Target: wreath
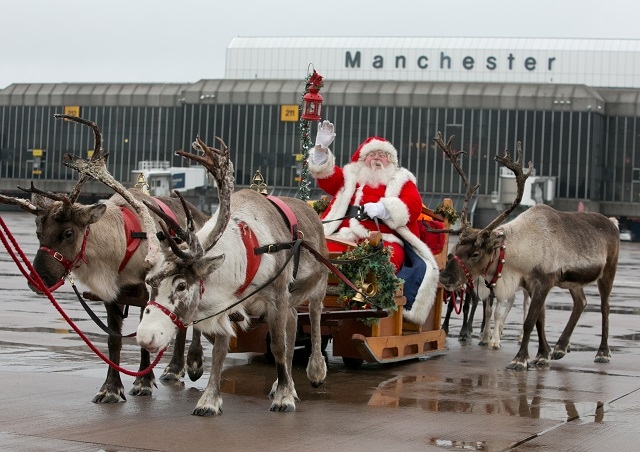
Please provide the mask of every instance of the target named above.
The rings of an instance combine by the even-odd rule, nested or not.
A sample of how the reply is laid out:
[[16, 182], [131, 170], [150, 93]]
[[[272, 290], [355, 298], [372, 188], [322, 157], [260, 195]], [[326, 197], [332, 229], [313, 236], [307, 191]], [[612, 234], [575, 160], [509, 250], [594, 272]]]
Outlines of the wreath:
[[451, 206], [445, 205], [441, 203], [437, 205], [435, 212], [436, 213], [447, 219], [450, 225], [454, 225], [458, 218], [458, 214], [456, 210]]
[[374, 295], [360, 300], [358, 294], [344, 282], [340, 281], [338, 287], [338, 299], [344, 308], [354, 310], [375, 308], [396, 311], [397, 307], [394, 296], [397, 289], [404, 281], [396, 276], [394, 266], [390, 261], [391, 248], [382, 246], [382, 242], [376, 246], [371, 245], [367, 239], [365, 241], [350, 249], [336, 259], [341, 271], [346, 277], [350, 281], [363, 292], [368, 292], [363, 288], [363, 284], [373, 284], [376, 290]]
[[318, 215], [321, 215], [328, 207], [330, 203], [330, 201], [327, 196], [322, 196], [320, 199], [313, 202], [312, 206]]

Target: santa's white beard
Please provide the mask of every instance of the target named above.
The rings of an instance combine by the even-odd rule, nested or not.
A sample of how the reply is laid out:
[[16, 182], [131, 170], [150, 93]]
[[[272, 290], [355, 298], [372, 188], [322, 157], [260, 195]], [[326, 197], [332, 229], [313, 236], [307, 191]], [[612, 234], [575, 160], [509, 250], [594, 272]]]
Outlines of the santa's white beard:
[[[368, 185], [373, 187], [377, 187], [380, 185], [388, 185], [396, 170], [395, 166], [390, 163], [385, 167], [381, 166], [381, 162], [372, 162], [374, 168], [369, 167], [362, 161], [358, 162], [359, 167], [357, 175], [357, 182], [361, 185]], [[380, 167], [375, 167], [375, 163], [380, 163]]]

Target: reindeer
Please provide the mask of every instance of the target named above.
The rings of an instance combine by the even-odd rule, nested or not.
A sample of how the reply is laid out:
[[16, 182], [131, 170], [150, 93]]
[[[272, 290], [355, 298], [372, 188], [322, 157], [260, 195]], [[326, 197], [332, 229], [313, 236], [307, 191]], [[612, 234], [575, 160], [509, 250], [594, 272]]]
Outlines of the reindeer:
[[[490, 289], [486, 285], [483, 278], [478, 278], [474, 285], [478, 297], [483, 301], [484, 307], [484, 318], [481, 338], [479, 344], [488, 346], [489, 349], [496, 350], [501, 349], [501, 338], [506, 319], [515, 302], [517, 292], [505, 300], [499, 298], [495, 298], [492, 303], [490, 299], [491, 294]], [[523, 325], [528, 311], [530, 297], [525, 289], [520, 288], [517, 290], [522, 292], [524, 296], [523, 301]], [[521, 343], [523, 335], [522, 327], [517, 341]], [[490, 326], [492, 316], [494, 321], [493, 330]]]
[[[33, 263], [34, 269], [50, 290], [54, 290], [62, 284], [69, 273], [90, 288], [91, 292], [105, 303], [108, 329], [121, 334], [123, 318], [121, 302], [129, 296], [146, 302], [147, 296], [144, 281], [145, 274], [144, 259], [147, 253], [146, 246], [136, 247], [136, 240], [128, 240], [125, 233], [125, 218], [133, 216], [136, 222], [140, 222], [141, 215], [136, 215], [127, 207], [127, 202], [119, 195], [115, 195], [103, 204], [83, 205], [76, 202], [82, 187], [89, 176], [81, 175], [79, 181], [68, 196], [40, 190], [31, 185], [29, 189], [17, 187], [32, 194], [34, 202], [20, 198], [12, 198], [0, 195], [0, 203], [15, 205], [36, 216], [36, 231], [40, 246]], [[109, 367], [105, 381], [92, 402], [113, 403], [126, 399], [119, 372]], [[160, 379], [165, 380], [175, 380], [184, 376], [186, 332], [180, 332], [177, 338], [172, 359]], [[195, 332], [188, 353], [188, 372], [191, 379], [196, 381], [202, 374], [202, 348], [199, 332]], [[62, 118], [89, 126], [93, 129], [95, 141], [93, 159], [97, 159], [102, 153], [102, 139], [100, 131], [95, 123], [81, 118], [65, 115], [54, 115], [58, 119]], [[129, 394], [139, 396], [151, 394], [155, 381], [155, 375], [151, 372], [142, 377], [137, 377]], [[122, 336], [110, 335], [108, 339], [109, 359], [119, 365]], [[190, 204], [189, 209], [198, 228], [205, 223], [207, 217]], [[180, 207], [180, 201], [176, 198], [162, 197], [160, 202], [173, 212]], [[148, 368], [150, 361], [148, 350], [141, 349], [140, 370]], [[132, 190], [131, 194], [138, 199], [152, 199], [138, 190]], [[36, 287], [30, 286], [32, 290], [39, 291]]]
[[[464, 300], [457, 300], [462, 304], [463, 322], [458, 337], [460, 341], [465, 342], [471, 339], [473, 330], [473, 321], [479, 299], [474, 289], [469, 289], [464, 295]], [[449, 333], [449, 327], [450, 319], [455, 307], [455, 298], [458, 295], [454, 292], [450, 292], [449, 300], [447, 306], [445, 317], [442, 324], [442, 328], [448, 336]], [[482, 323], [483, 327], [485, 323], [484, 316]]]
[[[546, 205], [533, 206], [508, 223], [499, 226], [521, 202], [525, 181], [533, 168], [530, 162], [528, 172], [523, 172], [521, 143], [518, 143], [518, 157], [514, 163], [507, 150], [504, 156], [496, 156], [495, 160], [513, 171], [516, 176], [517, 192], [515, 200], [487, 226], [481, 230], [473, 230], [466, 218], [469, 199], [477, 187], [471, 186], [450, 148], [451, 139], [445, 146], [439, 133], [435, 140], [437, 144], [449, 157], [468, 189], [461, 217], [461, 227], [459, 240], [453, 251], [454, 256], [441, 272], [439, 280], [447, 290], [457, 290], [479, 277], [488, 280], [498, 300], [513, 297], [519, 287], [523, 287], [531, 297], [529, 310], [524, 323], [521, 347], [507, 368], [517, 370], [549, 365], [549, 359], [561, 359], [568, 352], [570, 337], [586, 305], [584, 286], [595, 281], [600, 292], [602, 321], [601, 341], [595, 359], [595, 363], [609, 363], [611, 354], [608, 344], [608, 331], [609, 299], [617, 267], [619, 248], [619, 233], [617, 220], [592, 212], [560, 212]], [[545, 324], [544, 305], [547, 295], [553, 287], [567, 288], [571, 294], [574, 303], [570, 318], [553, 350], [548, 345], [544, 329]], [[529, 361], [528, 345], [534, 324], [537, 330], [539, 346], [536, 357]]]
[[[205, 155], [196, 155], [180, 150], [177, 154], [201, 163], [217, 181], [220, 202], [219, 209], [198, 232], [181, 229], [150, 202], [144, 202], [171, 227], [180, 231], [176, 235], [185, 241], [180, 245], [168, 236], [168, 246], [162, 245], [159, 253], [150, 253], [147, 257], [150, 267], [146, 282], [150, 292], [150, 299], [137, 330], [137, 342], [152, 353], [162, 350], [169, 345], [172, 336], [186, 325], [194, 324], [213, 345], [211, 374], [208, 384], [192, 414], [201, 416], [216, 415], [222, 412], [220, 382], [223, 364], [234, 329], [229, 316], [241, 319], [237, 326], [247, 328], [249, 314], [263, 316], [268, 324], [271, 341], [270, 346], [276, 362], [277, 378], [271, 389], [271, 411], [293, 411], [297, 397], [291, 372], [297, 325], [297, 306], [308, 300], [311, 321], [312, 351], [307, 368], [307, 375], [314, 388], [322, 384], [326, 376], [326, 363], [321, 353], [320, 316], [327, 283], [327, 272], [322, 262], [328, 255], [321, 221], [313, 209], [300, 199], [267, 197], [248, 188], [233, 193], [233, 170], [227, 146], [217, 137], [221, 149], [208, 147], [199, 137], [192, 147]], [[92, 171], [93, 164], [86, 165], [76, 158], [64, 163], [81, 171]], [[91, 174], [104, 182], [112, 178], [102, 167]]]

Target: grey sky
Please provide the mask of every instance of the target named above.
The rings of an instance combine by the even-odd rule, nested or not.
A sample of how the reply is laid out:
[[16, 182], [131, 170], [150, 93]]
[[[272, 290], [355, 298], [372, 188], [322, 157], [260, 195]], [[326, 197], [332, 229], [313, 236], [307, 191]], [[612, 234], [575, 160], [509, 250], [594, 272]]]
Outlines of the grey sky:
[[372, 0], [285, 0], [259, 1], [253, 0], [211, 1], [121, 0], [98, 1], [84, 0], [3, 0], [0, 4], [0, 89], [15, 83], [100, 82], [195, 82], [201, 79], [223, 78], [226, 48], [233, 36], [457, 36], [607, 38], [640, 39], [640, 2], [628, 0], [395, 0], [386, 1]]

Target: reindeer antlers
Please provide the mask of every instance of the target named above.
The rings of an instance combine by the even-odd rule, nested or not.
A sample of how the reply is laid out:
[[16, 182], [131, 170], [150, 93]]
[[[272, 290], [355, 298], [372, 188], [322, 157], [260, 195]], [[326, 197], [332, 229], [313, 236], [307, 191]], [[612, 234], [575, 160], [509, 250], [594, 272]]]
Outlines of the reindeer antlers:
[[[76, 116], [61, 114], [54, 114], [54, 119], [64, 119], [91, 127], [94, 134], [94, 151], [90, 161], [94, 161], [101, 157], [103, 152], [102, 143], [102, 135], [100, 130], [96, 123]], [[78, 182], [70, 194], [68, 198], [71, 204], [75, 203], [80, 193], [82, 187], [89, 177], [89, 175], [82, 173]]]
[[482, 232], [488, 232], [494, 229], [521, 203], [524, 191], [525, 182], [533, 170], [533, 166], [530, 160], [528, 164], [528, 170], [525, 174], [523, 171], [522, 158], [522, 151], [521, 142], [517, 141], [517, 158], [515, 162], [512, 159], [508, 150], [506, 150], [503, 157], [496, 155], [494, 159], [498, 162], [512, 171], [516, 175], [517, 192], [516, 197], [510, 206], [501, 213], [486, 227], [484, 228]]
[[443, 141], [441, 132], [438, 132], [436, 136], [433, 140], [437, 145], [447, 156], [458, 173], [461, 177], [466, 188], [466, 192], [462, 211], [460, 215], [461, 226], [460, 231], [461, 232], [465, 229], [471, 226], [467, 216], [469, 202], [480, 186], [478, 183], [472, 187], [465, 173], [460, 166], [457, 159], [462, 155], [467, 155], [467, 153], [463, 151], [455, 152], [451, 149], [451, 143], [453, 142], [454, 136], [450, 137], [446, 144]]
[[215, 179], [218, 191], [219, 202], [218, 215], [214, 229], [209, 235], [203, 245], [205, 252], [209, 251], [221, 237], [230, 219], [230, 196], [234, 189], [233, 165], [230, 158], [230, 154], [227, 146], [221, 138], [215, 136], [215, 139], [221, 143], [221, 149], [208, 147], [198, 136], [191, 146], [197, 151], [204, 153], [203, 156], [191, 154], [182, 150], [177, 150], [174, 154], [184, 157], [202, 164]]
[[[501, 213], [486, 227], [477, 236], [482, 237], [497, 227], [521, 202], [524, 191], [525, 182], [533, 170], [532, 162], [530, 160], [528, 166], [528, 171], [524, 174], [522, 164], [522, 151], [521, 142], [517, 141], [517, 158], [515, 162], [512, 159], [508, 150], [505, 150], [504, 156], [496, 155], [494, 159], [499, 163], [508, 168], [516, 175], [517, 192], [516, 197], [510, 206]], [[467, 188], [460, 218], [461, 222], [460, 234], [466, 232], [471, 226], [467, 218], [468, 205], [470, 200], [479, 187], [479, 184], [471, 186], [465, 172], [463, 171], [458, 162], [458, 156], [467, 154], [465, 151], [453, 152], [451, 148], [451, 144], [454, 137], [450, 137], [446, 145], [443, 141], [441, 132], [438, 132], [434, 141], [438, 146], [447, 156], [462, 179], [464, 184]]]
[[9, 197], [0, 194], [0, 203], [8, 205], [13, 205], [18, 206], [25, 211], [33, 214], [37, 214], [39, 210], [38, 206], [37, 206], [30, 201], [26, 199], [14, 197]]

